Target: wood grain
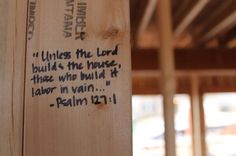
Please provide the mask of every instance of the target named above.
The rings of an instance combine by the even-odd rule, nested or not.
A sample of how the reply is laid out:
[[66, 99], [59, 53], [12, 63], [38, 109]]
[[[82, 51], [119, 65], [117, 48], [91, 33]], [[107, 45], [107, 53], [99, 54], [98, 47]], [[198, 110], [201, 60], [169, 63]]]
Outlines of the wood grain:
[[[124, 0], [112, 1], [114, 0], [98, 0], [100, 1], [86, 0], [82, 1], [76, 0], [72, 2], [74, 6], [73, 17], [72, 37], [65, 38], [63, 30], [66, 10], [66, 1], [52, 0], [42, 0], [36, 2], [35, 16], [32, 20], [34, 24], [33, 35], [28, 33], [27, 54], [26, 90], [25, 129], [24, 156], [121, 156], [131, 156], [131, 99], [131, 76], [129, 25], [129, 6], [128, 1]], [[79, 75], [80, 71], [69, 71], [65, 69], [52, 72], [39, 73], [39, 75], [53, 75], [55, 79], [52, 83], [34, 84], [31, 79], [33, 75], [32, 70], [32, 65], [41, 66], [46, 64], [38, 57], [33, 57], [35, 52], [41, 54], [43, 50], [52, 53], [58, 51], [70, 51], [72, 55], [71, 61], [80, 62], [85, 66], [88, 60], [95, 61], [114, 60], [122, 65], [119, 71], [118, 76], [114, 78], [109, 77], [110, 68], [106, 68], [106, 79], [93, 80], [83, 81], [79, 79], [63, 83], [58, 81], [58, 75], [68, 72]], [[106, 95], [110, 97], [111, 93], [115, 93], [117, 98], [117, 103], [100, 104], [96, 105], [89, 102], [85, 105], [74, 107], [63, 107], [58, 108], [56, 102], [56, 97], [70, 98], [73, 96], [90, 99], [92, 94]], [[85, 2], [87, 7], [86, 10], [86, 26], [84, 30], [86, 34], [84, 40], [76, 39], [75, 27], [76, 11], [78, 2]], [[58, 89], [62, 86], [72, 87], [78, 85], [89, 84], [91, 83], [99, 89], [105, 89], [105, 91], [97, 91], [78, 94], [72, 94], [71, 91], [67, 94], [61, 94]], [[45, 95], [32, 97], [32, 88], [36, 88], [41, 86], [47, 87], [52, 86], [58, 87], [56, 91], [49, 95]], [[118, 44], [118, 55], [114, 56], [99, 57], [95, 57], [97, 48], [106, 49], [114, 49]], [[82, 58], [78, 59], [74, 57], [75, 52], [79, 48], [91, 52], [94, 57], [88, 59]], [[61, 60], [56, 62], [65, 65], [68, 60]], [[83, 68], [82, 72], [91, 72], [96, 70], [88, 70]], [[111, 82], [110, 86], [105, 86], [108, 80]], [[49, 62], [53, 63], [55, 61], [47, 61]]]
[[22, 156], [22, 150], [23, 111], [24, 84], [25, 55], [26, 20], [27, 12], [26, 13], [27, 7], [26, 0], [2, 0], [0, 3], [0, 14], [2, 15], [0, 19], [0, 84], [0, 135], [1, 133], [0, 142], [0, 156]]

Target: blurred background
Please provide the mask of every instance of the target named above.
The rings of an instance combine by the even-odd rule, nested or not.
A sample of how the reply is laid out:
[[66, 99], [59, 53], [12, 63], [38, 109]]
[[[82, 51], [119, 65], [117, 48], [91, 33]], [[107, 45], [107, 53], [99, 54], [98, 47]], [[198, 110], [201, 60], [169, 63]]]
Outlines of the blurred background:
[[[205, 116], [206, 135], [205, 139], [208, 151], [207, 156], [236, 156], [235, 140], [236, 142], [236, 93], [205, 93], [203, 101]], [[162, 96], [158, 95], [134, 95], [132, 99], [133, 99], [133, 142], [134, 156], [164, 156], [165, 154], [164, 143], [165, 145], [164, 136], [164, 126], [162, 100]], [[192, 127], [190, 104], [190, 98], [188, 94], [177, 94], [174, 99], [175, 111], [176, 150], [177, 156], [193, 156], [191, 125]]]
[[[173, 43], [176, 89], [176, 93], [173, 100], [175, 132], [176, 156], [236, 156], [236, 150], [235, 146], [236, 140], [236, 0], [170, 0], [171, 19], [172, 35]], [[133, 141], [134, 156], [165, 156], [164, 121], [163, 98], [161, 94], [160, 65], [159, 61], [160, 45], [160, 32], [158, 16], [159, 12], [158, 10], [159, 0], [131, 0], [130, 6], [131, 12], [132, 73], [133, 89], [132, 105], [133, 109]]]

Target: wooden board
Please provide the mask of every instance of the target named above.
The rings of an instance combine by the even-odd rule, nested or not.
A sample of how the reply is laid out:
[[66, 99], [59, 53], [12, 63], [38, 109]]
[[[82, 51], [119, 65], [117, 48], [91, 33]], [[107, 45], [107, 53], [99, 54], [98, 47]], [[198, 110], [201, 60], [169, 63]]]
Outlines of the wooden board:
[[22, 156], [23, 120], [23, 108], [24, 86], [24, 80], [25, 58], [25, 43], [27, 7], [27, 0], [0, 0], [0, 12], [1, 16], [0, 21], [0, 135], [0, 156]]
[[131, 78], [129, 24], [129, 1], [125, 0], [113, 1], [115, 0], [101, 0], [97, 1], [91, 0], [41, 0], [39, 1], [29, 0], [28, 10], [27, 57], [26, 82], [25, 125], [24, 156], [131, 156]]

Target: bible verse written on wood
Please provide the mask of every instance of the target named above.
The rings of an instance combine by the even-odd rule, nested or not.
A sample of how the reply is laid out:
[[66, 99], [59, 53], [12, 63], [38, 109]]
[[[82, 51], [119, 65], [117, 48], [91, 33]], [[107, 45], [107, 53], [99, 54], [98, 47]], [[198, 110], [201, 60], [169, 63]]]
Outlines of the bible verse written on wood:
[[87, 50], [82, 48], [79, 48], [74, 51], [58, 50], [43, 50], [32, 54], [33, 62], [31, 65], [31, 69], [32, 75], [31, 79], [32, 87], [32, 97], [34, 98], [42, 96], [49, 96], [55, 93], [55, 99], [53, 102], [49, 102], [49, 107], [59, 108], [70, 107], [85, 106], [91, 104], [97, 105], [102, 104], [117, 104], [117, 96], [115, 92], [112, 92], [112, 82], [119, 77], [119, 73], [123, 66], [117, 61], [117, 57], [119, 54], [119, 45], [115, 45], [112, 49], [106, 49], [98, 47], [92, 51]]

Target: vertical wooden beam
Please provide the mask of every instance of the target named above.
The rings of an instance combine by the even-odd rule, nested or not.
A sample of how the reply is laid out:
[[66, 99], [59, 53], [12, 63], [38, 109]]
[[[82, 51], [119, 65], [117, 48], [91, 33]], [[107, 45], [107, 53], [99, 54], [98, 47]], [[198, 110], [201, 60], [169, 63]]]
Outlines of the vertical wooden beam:
[[1, 88], [0, 93], [0, 153], [1, 156], [22, 156], [23, 114], [24, 81], [25, 55], [25, 38], [26, 34], [27, 0], [0, 0], [0, 13], [1, 15], [0, 22], [0, 84]]
[[205, 125], [204, 118], [203, 101], [203, 97], [201, 93], [200, 95], [199, 84], [198, 76], [194, 75], [191, 78], [192, 87], [191, 96], [191, 105], [192, 123], [192, 129], [193, 139], [192, 137], [193, 145], [193, 155], [196, 156], [206, 156], [206, 152], [205, 135]]
[[2, 1], [4, 0], [0, 1], [0, 13], [1, 15], [5, 15], [0, 18], [0, 66], [0, 84], [1, 88], [0, 93], [0, 101], [1, 99], [0, 106], [0, 135], [1, 133], [0, 142], [0, 155], [3, 155], [10, 156], [11, 152], [12, 140], [12, 135], [8, 135], [11, 134], [12, 130], [10, 119], [11, 119], [10, 115], [11, 109], [10, 102], [5, 101], [4, 93], [6, 92], [3, 90], [7, 88], [3, 85], [6, 84], [7, 80], [5, 80], [5, 74], [9, 74], [5, 68], [6, 68], [5, 61], [7, 45], [7, 21], [8, 15], [7, 13], [9, 5], [8, 0]]
[[129, 1], [125, 0], [114, 1], [114, 0], [44, 0], [37, 1], [33, 0], [29, 0], [28, 35], [27, 48], [26, 89], [25, 104], [25, 125], [24, 156], [132, 156], [131, 131], [132, 120], [131, 117], [131, 68], [129, 6]]
[[173, 45], [172, 40], [172, 28], [171, 15], [170, 0], [161, 0], [158, 4], [158, 14], [160, 34], [160, 58], [161, 80], [161, 90], [163, 95], [164, 109], [165, 131], [165, 136], [166, 156], [174, 156], [176, 155], [175, 144], [175, 138], [174, 117], [174, 110], [173, 99], [175, 92], [175, 84], [174, 63]]

